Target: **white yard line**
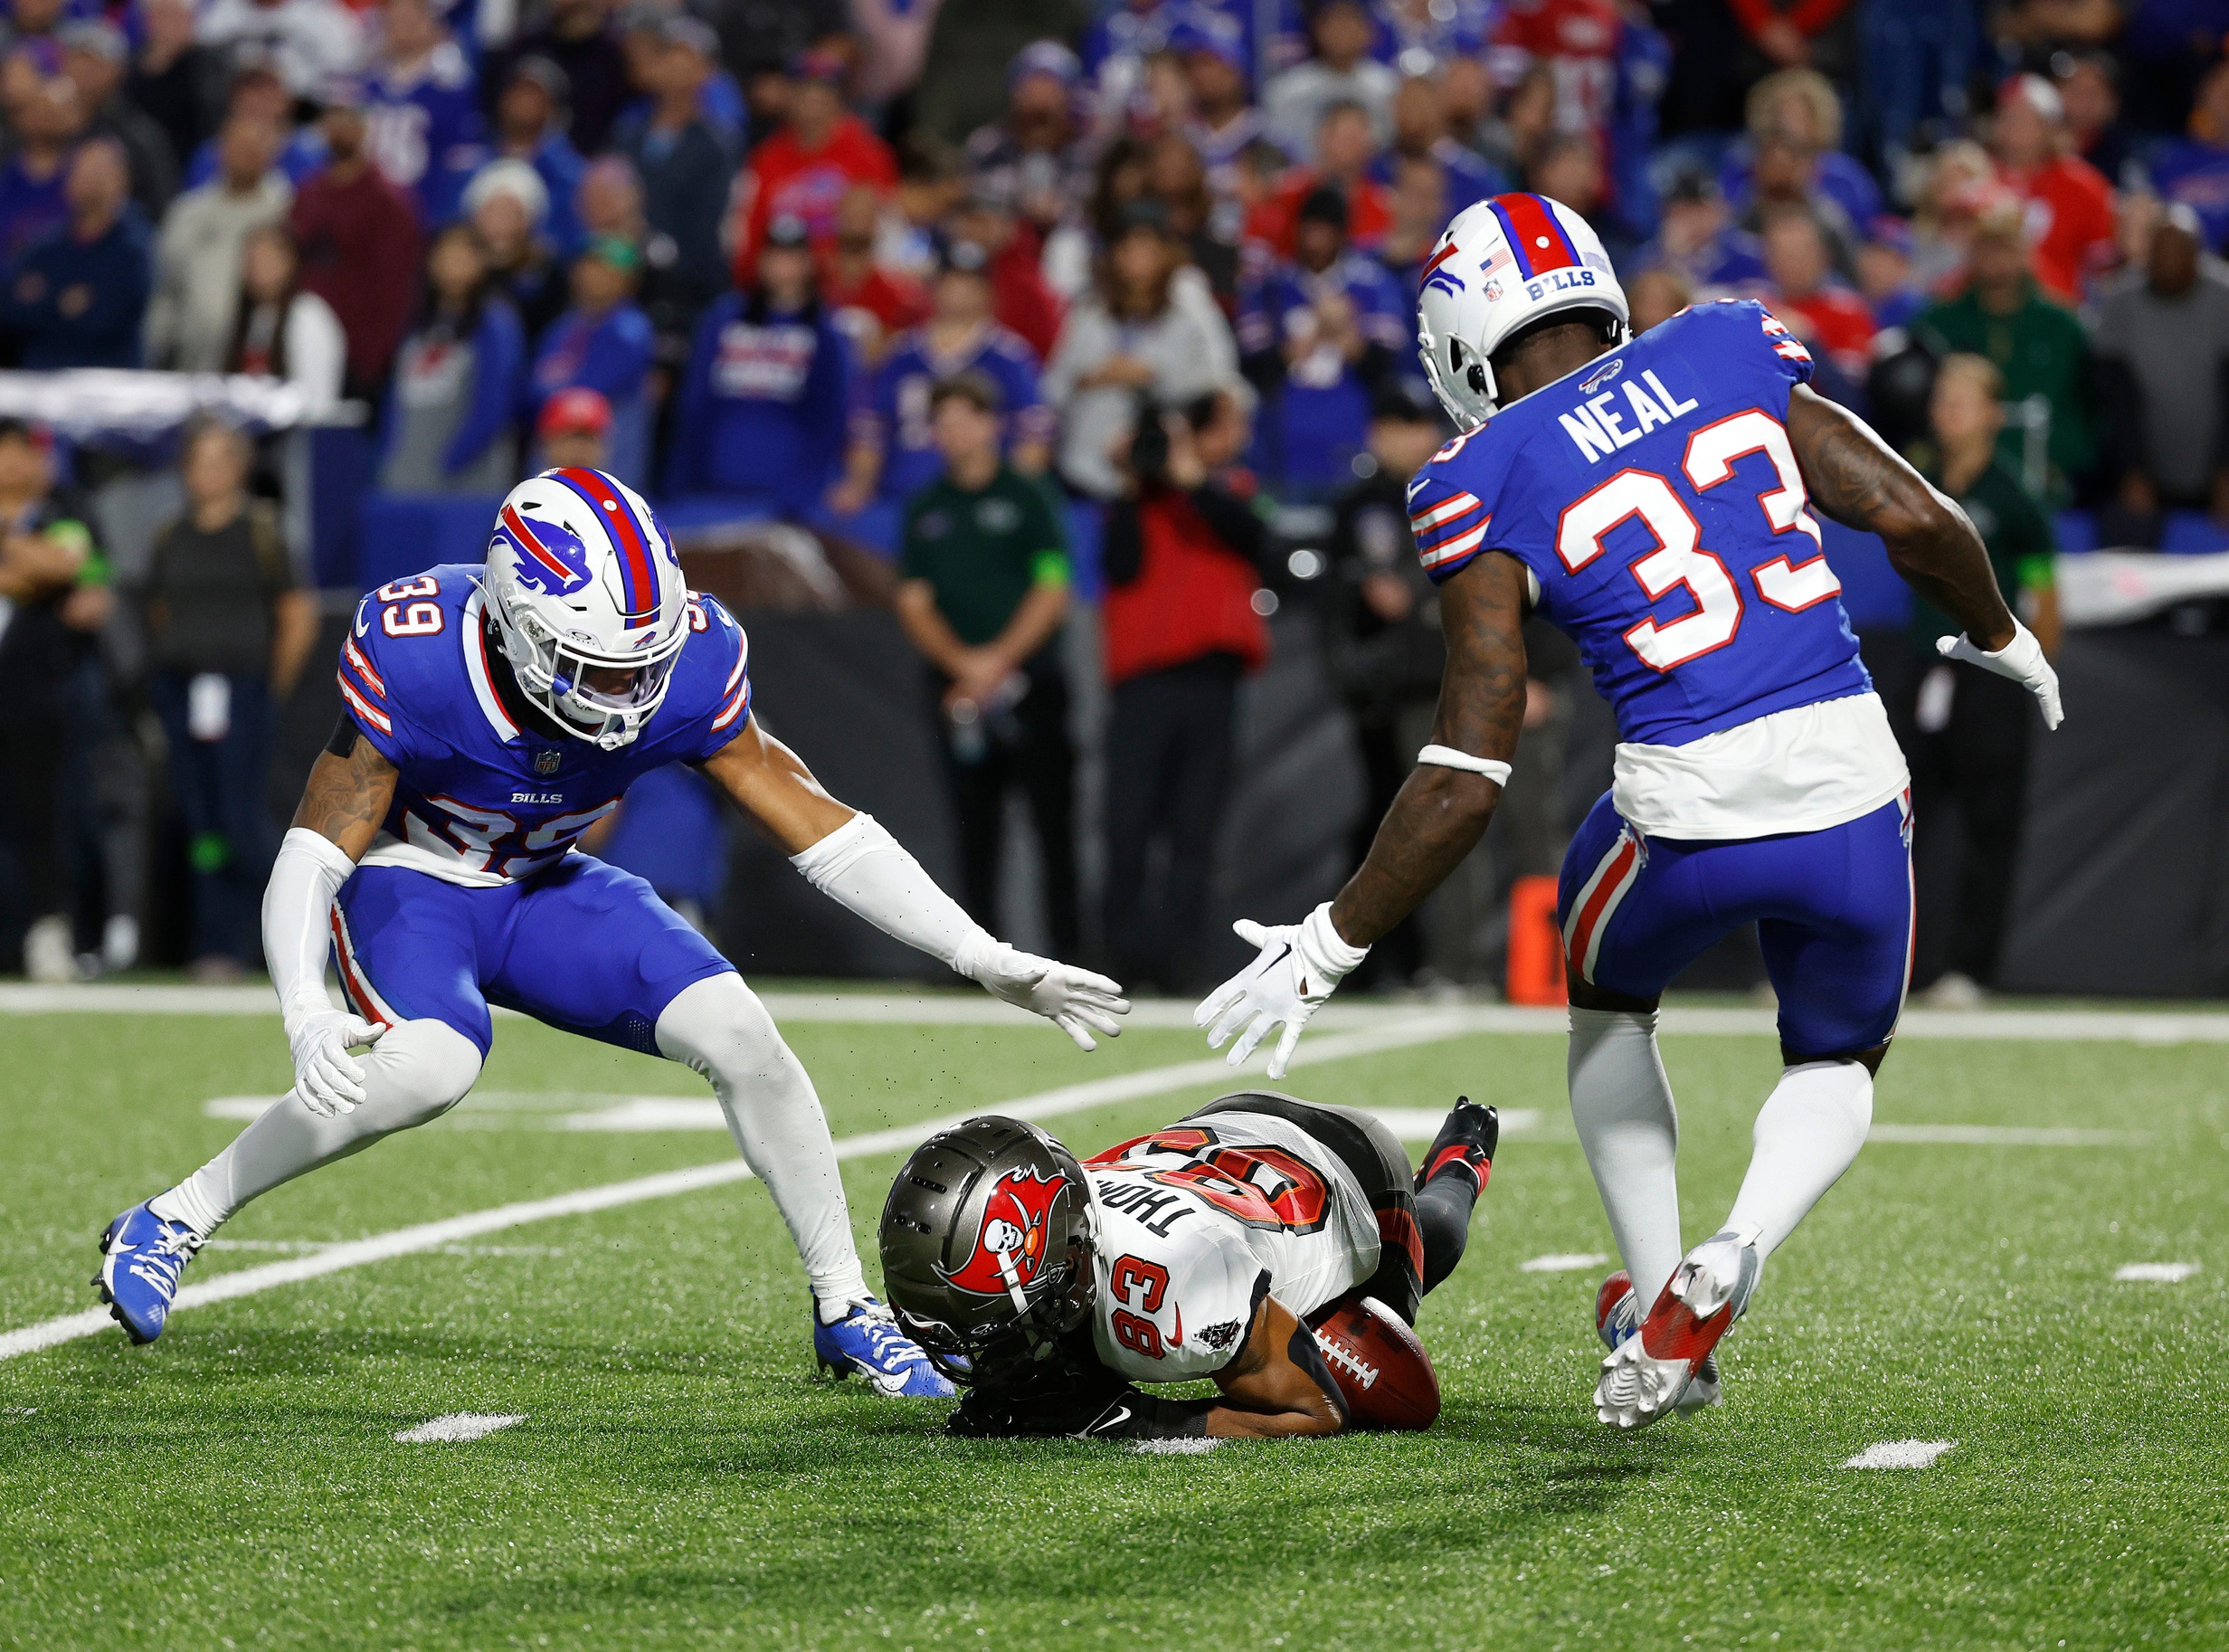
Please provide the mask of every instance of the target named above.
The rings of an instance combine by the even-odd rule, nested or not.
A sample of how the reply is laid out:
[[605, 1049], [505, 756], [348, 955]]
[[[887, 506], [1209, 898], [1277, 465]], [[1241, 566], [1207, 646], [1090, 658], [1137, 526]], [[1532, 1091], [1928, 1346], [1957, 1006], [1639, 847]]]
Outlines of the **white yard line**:
[[436, 1417], [420, 1425], [396, 1432], [393, 1438], [397, 1443], [458, 1443], [477, 1440], [527, 1419], [521, 1414], [450, 1413]]
[[2113, 1277], [2117, 1282], [2129, 1282], [2178, 1284], [2201, 1271], [2201, 1265], [2195, 1262], [2140, 1262], [2123, 1265], [2115, 1270]]
[[2094, 1147], [2142, 1145], [2152, 1139], [2148, 1132], [2073, 1128], [1879, 1123], [1869, 1127], [1868, 1143], [1938, 1144]]
[[1938, 1440], [1901, 1439], [1876, 1443], [1846, 1460], [1842, 1466], [1850, 1469], [1917, 1469], [1930, 1467], [1941, 1456], [1955, 1448], [1956, 1441]]
[[[475, 1211], [334, 1245], [318, 1252], [223, 1274], [184, 1287], [173, 1312], [242, 1297], [406, 1255], [437, 1250], [491, 1233], [548, 1219], [587, 1213], [725, 1185], [751, 1178], [751, 1170], [738, 1158]], [[1219, 1057], [1120, 1074], [975, 1108], [959, 1114], [842, 1138], [835, 1144], [839, 1160], [909, 1150], [935, 1131], [982, 1113], [997, 1112], [1039, 1121], [1197, 1086], [1224, 1085], [1240, 1088], [1247, 1080]], [[1468, 1031], [1458, 1013], [1429, 1011], [1372, 1029], [1331, 1034], [1303, 1044], [1292, 1066], [1314, 1065], [1451, 1039]], [[100, 1307], [0, 1333], [0, 1360], [102, 1334], [115, 1326], [108, 1308]]]
[[[2039, 1042], [2229, 1043], [2229, 1013], [2216, 1011], [2129, 1011], [2069, 1008], [2046, 1010], [1993, 1009], [1968, 1011], [1907, 1010], [1898, 1028], [1900, 1039]], [[274, 1015], [277, 1009], [269, 988], [259, 983], [221, 986], [0, 983], [0, 1014], [88, 1013]], [[1028, 1013], [977, 993], [962, 991], [896, 992], [868, 987], [822, 994], [771, 990], [761, 995], [777, 1021], [1020, 1027], [1032, 1021]], [[1562, 1036], [1569, 1026], [1564, 1010], [1491, 1004], [1434, 1005], [1363, 1001], [1331, 1003], [1316, 1015], [1310, 1036], [1402, 1023], [1424, 1014], [1462, 1018], [1461, 1031]], [[1661, 1026], [1667, 1033], [1769, 1036], [1778, 1029], [1774, 1011], [1766, 1009], [1684, 1006], [1676, 1002], [1665, 1009]], [[1190, 1029], [1192, 1006], [1188, 1001], [1148, 1000], [1135, 1004], [1128, 1023], [1141, 1028]]]
[[1609, 1262], [1612, 1258], [1606, 1253], [1554, 1253], [1531, 1258], [1520, 1264], [1520, 1270], [1530, 1273], [1559, 1273], [1591, 1269]]

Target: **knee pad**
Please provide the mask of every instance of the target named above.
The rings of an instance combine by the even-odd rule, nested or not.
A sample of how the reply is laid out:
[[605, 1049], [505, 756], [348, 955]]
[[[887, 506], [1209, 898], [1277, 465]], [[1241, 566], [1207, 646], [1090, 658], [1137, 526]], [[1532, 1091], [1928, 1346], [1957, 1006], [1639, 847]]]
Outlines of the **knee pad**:
[[396, 1024], [358, 1059], [365, 1071], [367, 1099], [358, 1110], [365, 1123], [383, 1132], [407, 1128], [431, 1122], [453, 1107], [471, 1089], [482, 1064], [479, 1049], [470, 1039], [441, 1021], [422, 1019]]
[[766, 1074], [771, 1067], [795, 1063], [767, 1009], [739, 974], [730, 971], [697, 981], [678, 994], [659, 1015], [655, 1029], [656, 1044], [661, 1055], [688, 1066], [717, 1084]]

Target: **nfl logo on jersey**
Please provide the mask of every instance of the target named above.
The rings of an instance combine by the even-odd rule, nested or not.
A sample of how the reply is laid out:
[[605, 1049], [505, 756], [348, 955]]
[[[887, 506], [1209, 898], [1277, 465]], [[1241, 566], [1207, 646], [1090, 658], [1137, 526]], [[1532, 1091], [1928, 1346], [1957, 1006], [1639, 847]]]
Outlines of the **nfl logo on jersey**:
[[555, 773], [561, 763], [561, 755], [556, 749], [538, 749], [534, 753], [532, 761], [535, 773], [538, 775], [545, 776]]

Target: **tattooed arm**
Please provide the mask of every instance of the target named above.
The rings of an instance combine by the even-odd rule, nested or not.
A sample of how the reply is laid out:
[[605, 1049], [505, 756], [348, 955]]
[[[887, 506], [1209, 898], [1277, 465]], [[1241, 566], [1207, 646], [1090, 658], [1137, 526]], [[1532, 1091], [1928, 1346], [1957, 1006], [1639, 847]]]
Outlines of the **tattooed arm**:
[[1981, 538], [1959, 506], [1928, 483], [1860, 419], [1800, 385], [1791, 391], [1787, 427], [1811, 501], [1839, 523], [1879, 535], [1898, 574], [1933, 605], [1955, 617], [1973, 641], [1987, 650], [2000, 650], [2016, 637], [2014, 618], [1999, 589]]
[[312, 831], [339, 848], [353, 861], [360, 859], [367, 850], [390, 806], [398, 779], [397, 771], [360, 733], [344, 713], [332, 738], [313, 766], [290, 826]]
[[[1468, 755], [1507, 762], [1517, 745], [1525, 701], [1526, 659], [1522, 638], [1526, 590], [1524, 567], [1513, 557], [1493, 552], [1475, 558], [1440, 587], [1440, 603], [1447, 654], [1432, 740]], [[1342, 938], [1355, 946], [1371, 945], [1411, 913], [1474, 848], [1486, 828], [1502, 790], [1498, 783], [1475, 773], [1433, 764], [1420, 764], [1410, 774], [1384, 818], [1364, 862], [1333, 903], [1331, 919]]]

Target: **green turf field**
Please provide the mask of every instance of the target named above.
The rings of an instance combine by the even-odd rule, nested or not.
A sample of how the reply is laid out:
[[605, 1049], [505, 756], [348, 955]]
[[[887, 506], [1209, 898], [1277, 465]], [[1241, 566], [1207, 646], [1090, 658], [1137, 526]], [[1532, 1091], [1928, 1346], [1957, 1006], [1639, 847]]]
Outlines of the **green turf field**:
[[[1560, 1040], [1479, 1033], [1312, 1065], [1288, 1081], [1300, 1095], [1367, 1106], [1443, 1107], [1458, 1089], [1538, 1116], [1506, 1139], [1464, 1265], [1421, 1320], [1447, 1400], [1433, 1432], [1146, 1457], [1120, 1447], [950, 1441], [939, 1403], [881, 1402], [814, 1379], [796, 1261], [764, 1191], [748, 1182], [555, 1219], [181, 1313], [157, 1346], [134, 1351], [115, 1332], [0, 1361], [0, 1645], [33, 1647], [2112, 1647], [2229, 1646], [2229, 1455], [2222, 1396], [2229, 1257], [2229, 1051], [2223, 1045], [1910, 1040], [1883, 1071], [1876, 1122], [2045, 1132], [2032, 1141], [1878, 1140], [1768, 1270], [1751, 1314], [1722, 1352], [1729, 1402], [1713, 1414], [1614, 1438], [1591, 1420], [1591, 1295], [1603, 1268], [1527, 1272], [1526, 1260], [1608, 1248], [1592, 1184], [1563, 1117]], [[67, 1014], [0, 1015], [0, 1333], [84, 1309], [101, 1224], [200, 1162], [239, 1127], [204, 1103], [281, 1090], [289, 1078], [276, 1017]], [[641, 1095], [704, 1096], [688, 1073], [507, 1020], [478, 1096], [446, 1120], [280, 1191], [232, 1223], [188, 1276], [195, 1283], [407, 1225], [733, 1157], [718, 1133], [563, 1127]], [[1190, 1032], [1141, 1028], [1089, 1059], [1047, 1028], [793, 1024], [840, 1138], [1204, 1055]], [[1731, 1199], [1778, 1056], [1767, 1037], [1679, 1035], [1665, 1046], [1681, 1106], [1689, 1236], [1707, 1234]], [[1172, 1117], [1215, 1086], [1078, 1112], [1049, 1126], [1087, 1151]], [[453, 1411], [525, 1417], [473, 1443], [397, 1444], [396, 1432]], [[896, 1152], [848, 1162], [855, 1228], [866, 1250]], [[1867, 1446], [1904, 1439], [1957, 1442], [1928, 1468], [1844, 1468]], [[2125, 1264], [2199, 1263], [2181, 1283], [2117, 1283]], [[2051, 1130], [2120, 1133], [2069, 1145]]]

